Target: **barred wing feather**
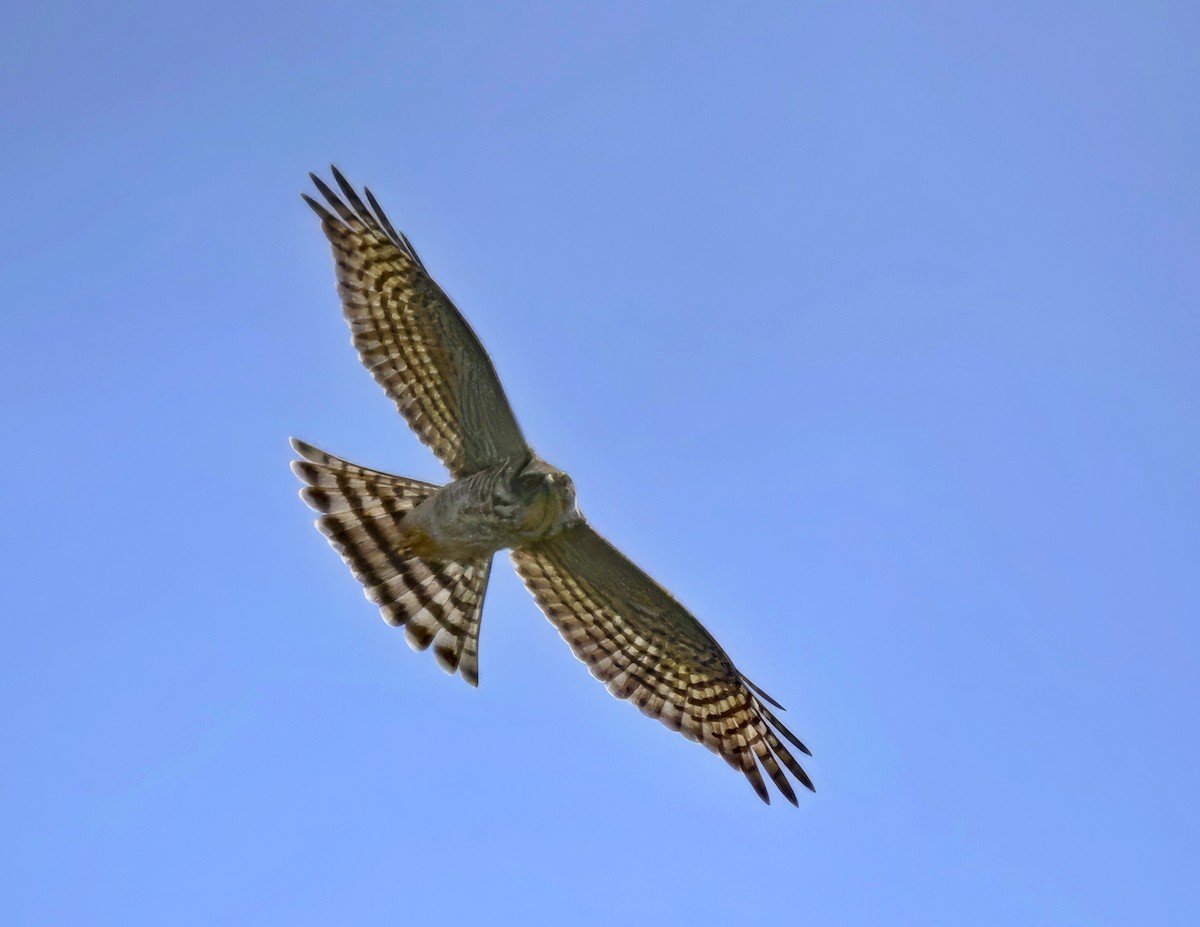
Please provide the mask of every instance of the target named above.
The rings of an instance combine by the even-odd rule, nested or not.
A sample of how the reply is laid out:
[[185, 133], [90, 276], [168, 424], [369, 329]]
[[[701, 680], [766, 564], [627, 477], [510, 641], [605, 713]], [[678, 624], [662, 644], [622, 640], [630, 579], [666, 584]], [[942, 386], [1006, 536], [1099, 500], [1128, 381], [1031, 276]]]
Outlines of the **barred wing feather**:
[[374, 197], [365, 190], [369, 208], [336, 168], [332, 169], [341, 197], [314, 174], [312, 179], [328, 205], [303, 197], [320, 218], [334, 255], [339, 294], [359, 357], [420, 438], [458, 478], [513, 457], [523, 457], [530, 452], [487, 353], [465, 319], [427, 272], [408, 239], [394, 229]]
[[659, 585], [586, 524], [578, 524], [552, 539], [512, 551], [514, 563], [543, 612], [558, 629], [576, 654], [616, 697], [630, 700], [645, 713], [712, 750], [745, 775], [762, 800], [769, 803], [769, 794], [759, 769], [760, 765], [787, 799], [796, 804], [796, 795], [780, 764], [807, 788], [814, 789], [808, 776], [781, 741], [781, 736], [807, 755], [805, 746], [781, 724], [764, 702], [777, 705], [741, 675], [722, 648], [700, 622]]

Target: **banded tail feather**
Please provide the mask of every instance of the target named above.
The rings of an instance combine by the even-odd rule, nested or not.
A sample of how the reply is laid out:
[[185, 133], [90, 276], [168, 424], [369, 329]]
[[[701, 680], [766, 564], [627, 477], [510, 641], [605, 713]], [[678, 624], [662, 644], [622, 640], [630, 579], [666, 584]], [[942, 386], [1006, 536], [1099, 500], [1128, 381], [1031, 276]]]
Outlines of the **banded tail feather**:
[[315, 523], [363, 586], [366, 598], [378, 606], [383, 619], [393, 626], [404, 626], [408, 643], [415, 651], [432, 647], [438, 664], [449, 673], [459, 672], [470, 685], [478, 686], [478, 639], [482, 610], [492, 559], [490, 555], [463, 562], [426, 560], [409, 552], [403, 517], [439, 487], [435, 485], [358, 466], [293, 438], [290, 444], [302, 459], [292, 462], [292, 470], [306, 485], [301, 491], [302, 500], [321, 515]]

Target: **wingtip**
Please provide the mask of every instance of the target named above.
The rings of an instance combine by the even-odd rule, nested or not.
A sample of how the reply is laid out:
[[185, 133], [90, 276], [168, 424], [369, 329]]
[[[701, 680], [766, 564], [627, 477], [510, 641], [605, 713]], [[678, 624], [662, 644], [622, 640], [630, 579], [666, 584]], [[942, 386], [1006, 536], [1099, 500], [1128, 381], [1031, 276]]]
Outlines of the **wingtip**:
[[321, 194], [331, 202], [336, 199], [336, 195], [328, 184], [318, 175], [311, 171], [309, 175], [313, 183]]
[[318, 217], [326, 231], [327, 236], [331, 234], [331, 230], [336, 230], [338, 226], [337, 220], [329, 210], [322, 204], [306, 193], [301, 192], [301, 197]]
[[771, 803], [770, 793], [756, 765], [750, 765], [742, 770], [754, 791], [765, 804], [770, 805]]
[[782, 711], [786, 711], [786, 708], [758, 686], [742, 674], [741, 679], [744, 684], [762, 699], [772, 706]]

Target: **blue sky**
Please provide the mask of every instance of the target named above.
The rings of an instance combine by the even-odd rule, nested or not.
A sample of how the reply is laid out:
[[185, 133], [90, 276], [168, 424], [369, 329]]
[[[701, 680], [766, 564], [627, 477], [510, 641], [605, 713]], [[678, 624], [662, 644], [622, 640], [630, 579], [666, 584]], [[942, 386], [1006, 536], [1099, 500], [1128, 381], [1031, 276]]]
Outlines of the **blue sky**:
[[[537, 922], [670, 924], [741, 918], [770, 924], [1193, 924], [1200, 821], [1195, 798], [1200, 526], [1200, 129], [1196, 7], [1185, 3], [269, 4], [27, 4], [8, 12], [0, 43], [6, 209], [0, 228], [5, 601], [0, 768], [0, 909], [6, 922], [103, 924]], [[767, 807], [721, 761], [609, 697], [572, 656], [501, 559], [484, 610], [480, 690], [447, 676], [379, 620], [298, 501], [286, 438], [294, 434], [363, 464], [435, 481], [444, 476], [355, 359], [335, 298], [328, 247], [298, 194], [331, 160], [375, 192], [482, 336], [536, 449], [575, 477], [588, 518], [698, 614], [748, 675], [790, 708], [785, 720], [811, 746], [816, 795]]]

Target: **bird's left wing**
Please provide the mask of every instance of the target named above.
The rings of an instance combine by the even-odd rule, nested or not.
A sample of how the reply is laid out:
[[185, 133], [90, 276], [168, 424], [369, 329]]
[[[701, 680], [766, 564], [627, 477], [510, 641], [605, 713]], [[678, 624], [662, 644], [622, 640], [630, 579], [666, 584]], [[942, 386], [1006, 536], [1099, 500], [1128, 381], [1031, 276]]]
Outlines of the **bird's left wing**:
[[810, 791], [813, 783], [779, 738], [780, 734], [807, 755], [809, 750], [781, 724], [763, 701], [780, 706], [746, 680], [707, 629], [666, 591], [590, 527], [583, 522], [550, 539], [512, 551], [514, 563], [540, 607], [592, 673], [618, 698], [632, 700], [643, 712], [714, 751], [746, 776], [762, 800], [769, 803], [769, 794], [757, 765], [761, 765], [787, 799], [796, 805], [795, 791], [780, 766], [780, 762]]
[[530, 452], [486, 351], [459, 311], [427, 272], [408, 239], [394, 229], [369, 189], [364, 191], [370, 208], [335, 167], [332, 174], [343, 196], [339, 196], [316, 175], [311, 175], [327, 206], [304, 194], [304, 199], [320, 217], [333, 251], [343, 310], [362, 362], [394, 402], [418, 437], [434, 451], [457, 479], [510, 458], [527, 456]]

